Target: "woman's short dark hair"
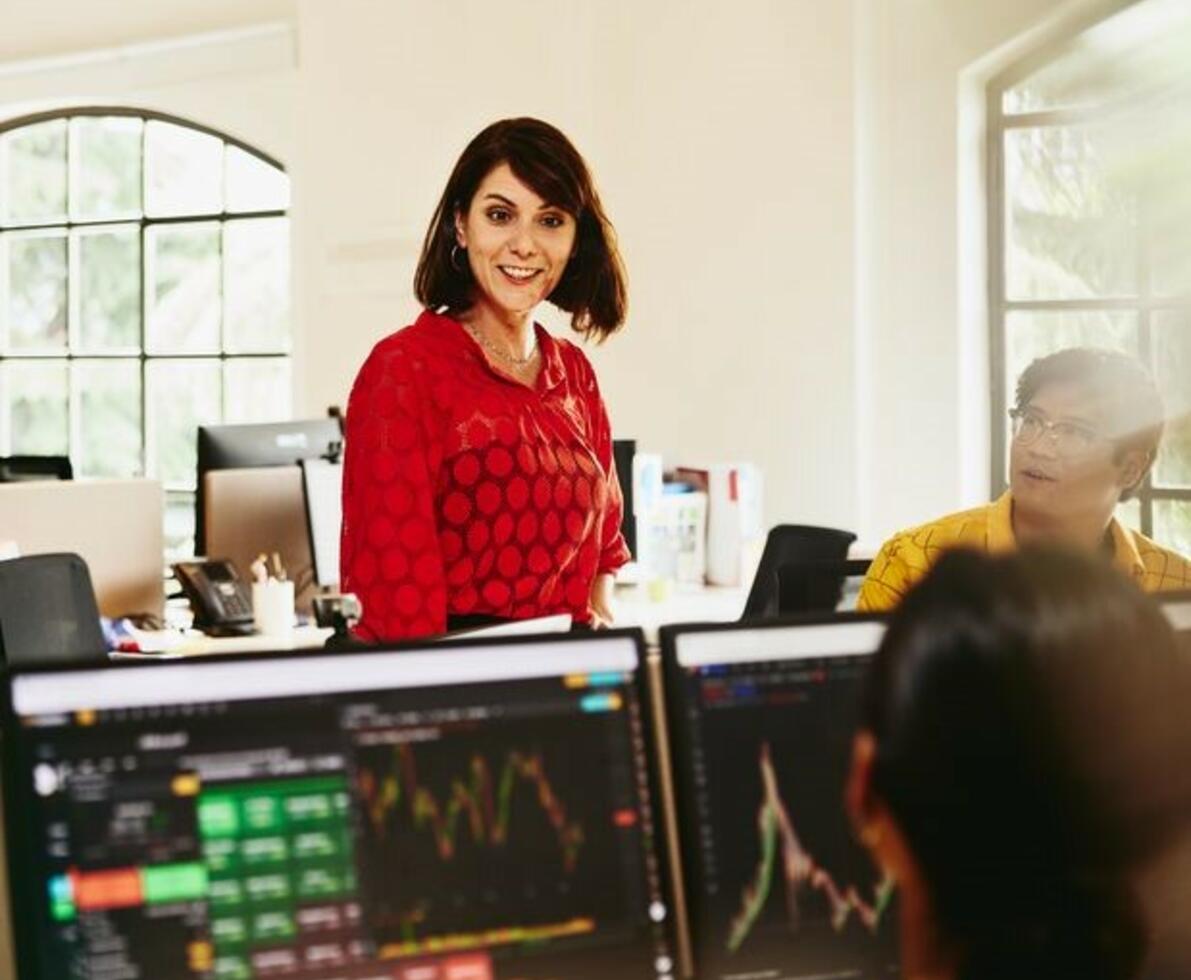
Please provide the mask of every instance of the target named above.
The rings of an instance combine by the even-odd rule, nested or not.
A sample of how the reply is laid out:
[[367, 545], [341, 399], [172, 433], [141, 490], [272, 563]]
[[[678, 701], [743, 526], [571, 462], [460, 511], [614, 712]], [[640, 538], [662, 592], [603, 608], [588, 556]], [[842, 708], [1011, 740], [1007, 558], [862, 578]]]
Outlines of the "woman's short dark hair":
[[871, 789], [894, 816], [921, 868], [943, 939], [959, 955], [961, 980], [997, 980], [1067, 976], [1090, 980], [1119, 980], [1134, 976], [1146, 951], [1147, 931], [1133, 884], [1135, 872], [1186, 827], [1191, 801], [1191, 659], [1180, 648], [1158, 605], [1100, 559], [1062, 552], [1027, 550], [999, 557], [959, 551], [946, 554], [898, 608], [875, 660], [865, 692], [864, 723], [876, 740]]
[[415, 294], [427, 309], [467, 310], [474, 302], [472, 273], [465, 257], [452, 261], [452, 251], [456, 244], [455, 215], [466, 213], [481, 182], [497, 165], [508, 164], [515, 176], [549, 204], [562, 209], [577, 221], [576, 250], [548, 300], [571, 315], [574, 330], [602, 340], [622, 326], [627, 312], [626, 276], [612, 225], [606, 215], [586, 163], [569, 139], [554, 126], [531, 117], [500, 120], [484, 129], [466, 147], [453, 169], [427, 231], [415, 276]]
[[[1117, 446], [1117, 454], [1131, 450], [1145, 452], [1151, 466], [1156, 456], [1164, 426], [1164, 408], [1161, 395], [1152, 375], [1137, 358], [1117, 351], [1098, 348], [1075, 347], [1061, 350], [1033, 361], [1024, 371], [1017, 382], [1015, 403], [1018, 410], [1025, 409], [1043, 386], [1065, 383], [1081, 386], [1101, 405], [1112, 429], [1109, 434]], [[1121, 496], [1121, 500], [1128, 500], [1136, 486], [1125, 489]]]

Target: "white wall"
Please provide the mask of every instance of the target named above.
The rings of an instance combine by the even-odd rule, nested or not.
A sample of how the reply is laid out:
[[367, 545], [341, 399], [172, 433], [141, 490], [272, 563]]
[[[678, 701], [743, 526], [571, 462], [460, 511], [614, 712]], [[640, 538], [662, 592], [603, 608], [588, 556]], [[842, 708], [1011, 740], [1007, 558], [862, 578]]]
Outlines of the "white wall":
[[373, 342], [415, 314], [409, 286], [420, 240], [454, 159], [471, 136], [493, 118], [539, 114], [565, 129], [589, 159], [622, 242], [631, 278], [631, 315], [624, 333], [593, 353], [617, 430], [679, 462], [752, 457], [766, 470], [771, 514], [847, 524], [853, 512], [850, 442], [854, 428], [851, 399], [851, 11], [847, 4], [803, 0], [700, 5], [694, 17], [689, 3], [560, 3], [540, 0], [520, 5], [511, 31], [508, 10], [480, 0], [420, 6], [310, 0], [301, 4], [303, 147], [295, 173], [305, 230], [297, 267], [308, 353], [305, 391], [311, 408], [342, 400], [357, 366]]
[[993, 0], [957, 3], [952, 0], [859, 0], [861, 73], [871, 82], [857, 106], [868, 131], [857, 167], [857, 190], [873, 203], [860, 214], [860, 264], [863, 269], [857, 328], [864, 340], [860, 376], [869, 378], [858, 436], [864, 479], [873, 492], [862, 495], [857, 525], [866, 537], [881, 538], [893, 530], [987, 498], [989, 486], [987, 321], [984, 316], [983, 132], [981, 126], [984, 82], [1029, 44], [1061, 32], [1090, 5], [1079, 0]]
[[[344, 402], [356, 368], [372, 344], [416, 315], [410, 282], [422, 234], [454, 158], [477, 129], [501, 115], [540, 114], [568, 132], [589, 159], [620, 235], [631, 278], [631, 314], [626, 330], [593, 353], [617, 431], [679, 463], [744, 457], [761, 463], [767, 477], [767, 518], [854, 526], [868, 539], [983, 496], [987, 481], [987, 386], [976, 274], [961, 292], [960, 271], [981, 268], [967, 250], [980, 245], [957, 173], [979, 180], [979, 130], [960, 126], [960, 98], [991, 50], [1084, 0], [776, 0], [526, 1], [510, 9], [479, 0], [336, 0], [172, 1], [78, 0], [52, 18], [31, 0], [6, 0], [0, 55], [0, 116], [30, 105], [109, 99], [174, 112], [238, 135], [282, 159], [293, 177], [296, 318], [296, 407], [305, 412]], [[139, 73], [128, 66], [6, 71], [8, 61], [277, 20], [293, 26], [289, 53], [263, 43], [227, 62]]]

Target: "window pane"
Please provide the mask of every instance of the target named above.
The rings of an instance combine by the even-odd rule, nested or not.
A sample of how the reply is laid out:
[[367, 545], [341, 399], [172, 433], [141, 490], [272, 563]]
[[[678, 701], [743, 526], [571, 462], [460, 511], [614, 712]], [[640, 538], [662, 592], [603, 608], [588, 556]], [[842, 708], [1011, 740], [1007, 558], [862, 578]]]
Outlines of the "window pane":
[[96, 351], [139, 349], [141, 310], [141, 269], [139, 232], [134, 229], [126, 231], [85, 232], [79, 235], [79, 319], [78, 342], [83, 349]]
[[1172, 549], [1185, 556], [1191, 556], [1191, 502], [1186, 501], [1158, 499], [1154, 501], [1154, 538], [1162, 545]]
[[71, 209], [77, 217], [91, 219], [138, 215], [141, 207], [142, 169], [142, 120], [128, 117], [79, 117], [72, 120], [76, 179], [76, 190], [71, 199]]
[[223, 207], [223, 141], [203, 132], [160, 121], [149, 121], [146, 125], [145, 145], [146, 189], [146, 212], [152, 215], [191, 214], [211, 214], [220, 212]]
[[13, 349], [36, 350], [65, 349], [67, 341], [67, 239], [62, 235], [7, 235], [8, 269], [8, 312], [9, 344]]
[[1137, 100], [1157, 91], [1168, 90], [1173, 78], [1186, 77], [1188, 44], [1191, 37], [1191, 14], [1185, 0], [1143, 0], [1083, 32], [1067, 51], [1004, 93], [1003, 108], [1009, 114]]
[[1005, 132], [1006, 210], [1006, 286], [1009, 299], [1066, 299], [1135, 295], [1136, 290], [1137, 216], [1136, 197], [1109, 158], [1112, 136], [1108, 131], [1086, 127], [1044, 127]]
[[1142, 531], [1140, 500], [1133, 498], [1127, 501], [1119, 503], [1115, 509], [1114, 516], [1124, 525], [1135, 530]]
[[225, 345], [229, 352], [287, 352], [290, 348], [290, 302], [289, 219], [229, 221], [225, 226], [224, 259], [226, 300]]
[[176, 227], [149, 228], [146, 234], [146, 246], [149, 250], [147, 301], [149, 313], [147, 347], [154, 353], [177, 353], [218, 352], [220, 340], [220, 244], [218, 223], [206, 223]]
[[256, 156], [229, 144], [226, 149], [226, 210], [230, 212], [286, 210], [290, 203], [290, 182], [287, 174]]
[[[1184, 152], [1167, 158], [1165, 153], [1155, 160], [1147, 205], [1152, 290], [1159, 296], [1191, 296], [1191, 171], [1188, 170]], [[1179, 131], [1184, 134], [1191, 133], [1191, 120], [1187, 120]]]
[[73, 364], [73, 382], [79, 418], [79, 440], [74, 457], [80, 476], [123, 477], [137, 475], [141, 472], [141, 377], [139, 359], [94, 361], [80, 360]]
[[1137, 356], [1139, 351], [1137, 315], [1132, 313], [1110, 312], [1015, 312], [1006, 315], [1006, 404], [1013, 406], [1017, 379], [1033, 360], [1066, 348], [1080, 346], [1102, 347], [1125, 352]]
[[69, 428], [67, 370], [65, 362], [30, 362], [8, 361], [0, 364], [5, 377], [2, 387], [6, 395], [6, 403], [3, 407], [8, 417], [11, 454], [67, 455], [69, 448]]
[[252, 358], [227, 361], [225, 371], [225, 421], [233, 423], [283, 421], [292, 417], [291, 372], [289, 358]]
[[59, 220], [65, 218], [67, 203], [67, 125], [64, 119], [47, 122], [20, 128], [2, 136], [3, 148], [0, 158], [6, 159], [6, 176], [0, 191], [0, 221], [7, 223], [32, 223]]
[[1156, 375], [1162, 390], [1167, 420], [1162, 446], [1154, 469], [1154, 483], [1159, 486], [1191, 487], [1191, 311], [1163, 311], [1154, 315], [1153, 330], [1153, 359]]
[[195, 479], [197, 426], [218, 423], [220, 419], [220, 367], [217, 360], [191, 361], [150, 362], [148, 366], [149, 416], [147, 427], [148, 461], [150, 475], [162, 481], [166, 488], [193, 489]]

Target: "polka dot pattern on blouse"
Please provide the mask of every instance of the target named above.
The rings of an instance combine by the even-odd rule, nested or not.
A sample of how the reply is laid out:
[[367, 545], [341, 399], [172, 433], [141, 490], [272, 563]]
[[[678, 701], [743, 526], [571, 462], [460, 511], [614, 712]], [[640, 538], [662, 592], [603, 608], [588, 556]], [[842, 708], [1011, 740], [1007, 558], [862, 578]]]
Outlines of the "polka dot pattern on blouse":
[[495, 370], [463, 328], [448, 317], [425, 312], [416, 323], [378, 344], [359, 373], [348, 404], [340, 575], [344, 589], [361, 596], [365, 613], [357, 631], [365, 640], [378, 641], [442, 633], [448, 615], [485, 615], [519, 619], [567, 611], [580, 623], [590, 620], [589, 592], [597, 574], [614, 571], [630, 557], [619, 529], [623, 507], [613, 467], [610, 427], [591, 367], [578, 348], [537, 328], [544, 366], [532, 390]]

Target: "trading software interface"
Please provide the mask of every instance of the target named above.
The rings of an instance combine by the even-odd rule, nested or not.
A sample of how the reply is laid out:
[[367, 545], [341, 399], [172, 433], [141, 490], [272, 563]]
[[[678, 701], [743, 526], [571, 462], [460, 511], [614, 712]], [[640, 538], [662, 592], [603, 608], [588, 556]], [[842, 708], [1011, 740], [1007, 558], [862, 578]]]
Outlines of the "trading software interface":
[[[505, 977], [665, 977], [672, 971], [659, 882], [633, 640], [611, 637], [611, 645], [587, 643], [450, 652], [171, 666], [18, 677], [12, 693], [20, 723], [19, 778], [24, 781], [26, 866], [12, 897], [29, 905], [32, 928], [17, 944], [35, 943], [36, 976], [61, 980], [239, 980], [279, 977], [309, 980], [480, 980]], [[459, 684], [459, 678], [518, 661], [567, 665], [565, 674]]]
[[891, 887], [853, 838], [843, 802], [862, 677], [883, 628], [876, 622], [855, 621], [844, 625], [678, 633], [670, 656], [676, 780], [684, 826], [684, 853], [695, 956], [703, 978], [765, 980], [883, 978], [898, 975]]

